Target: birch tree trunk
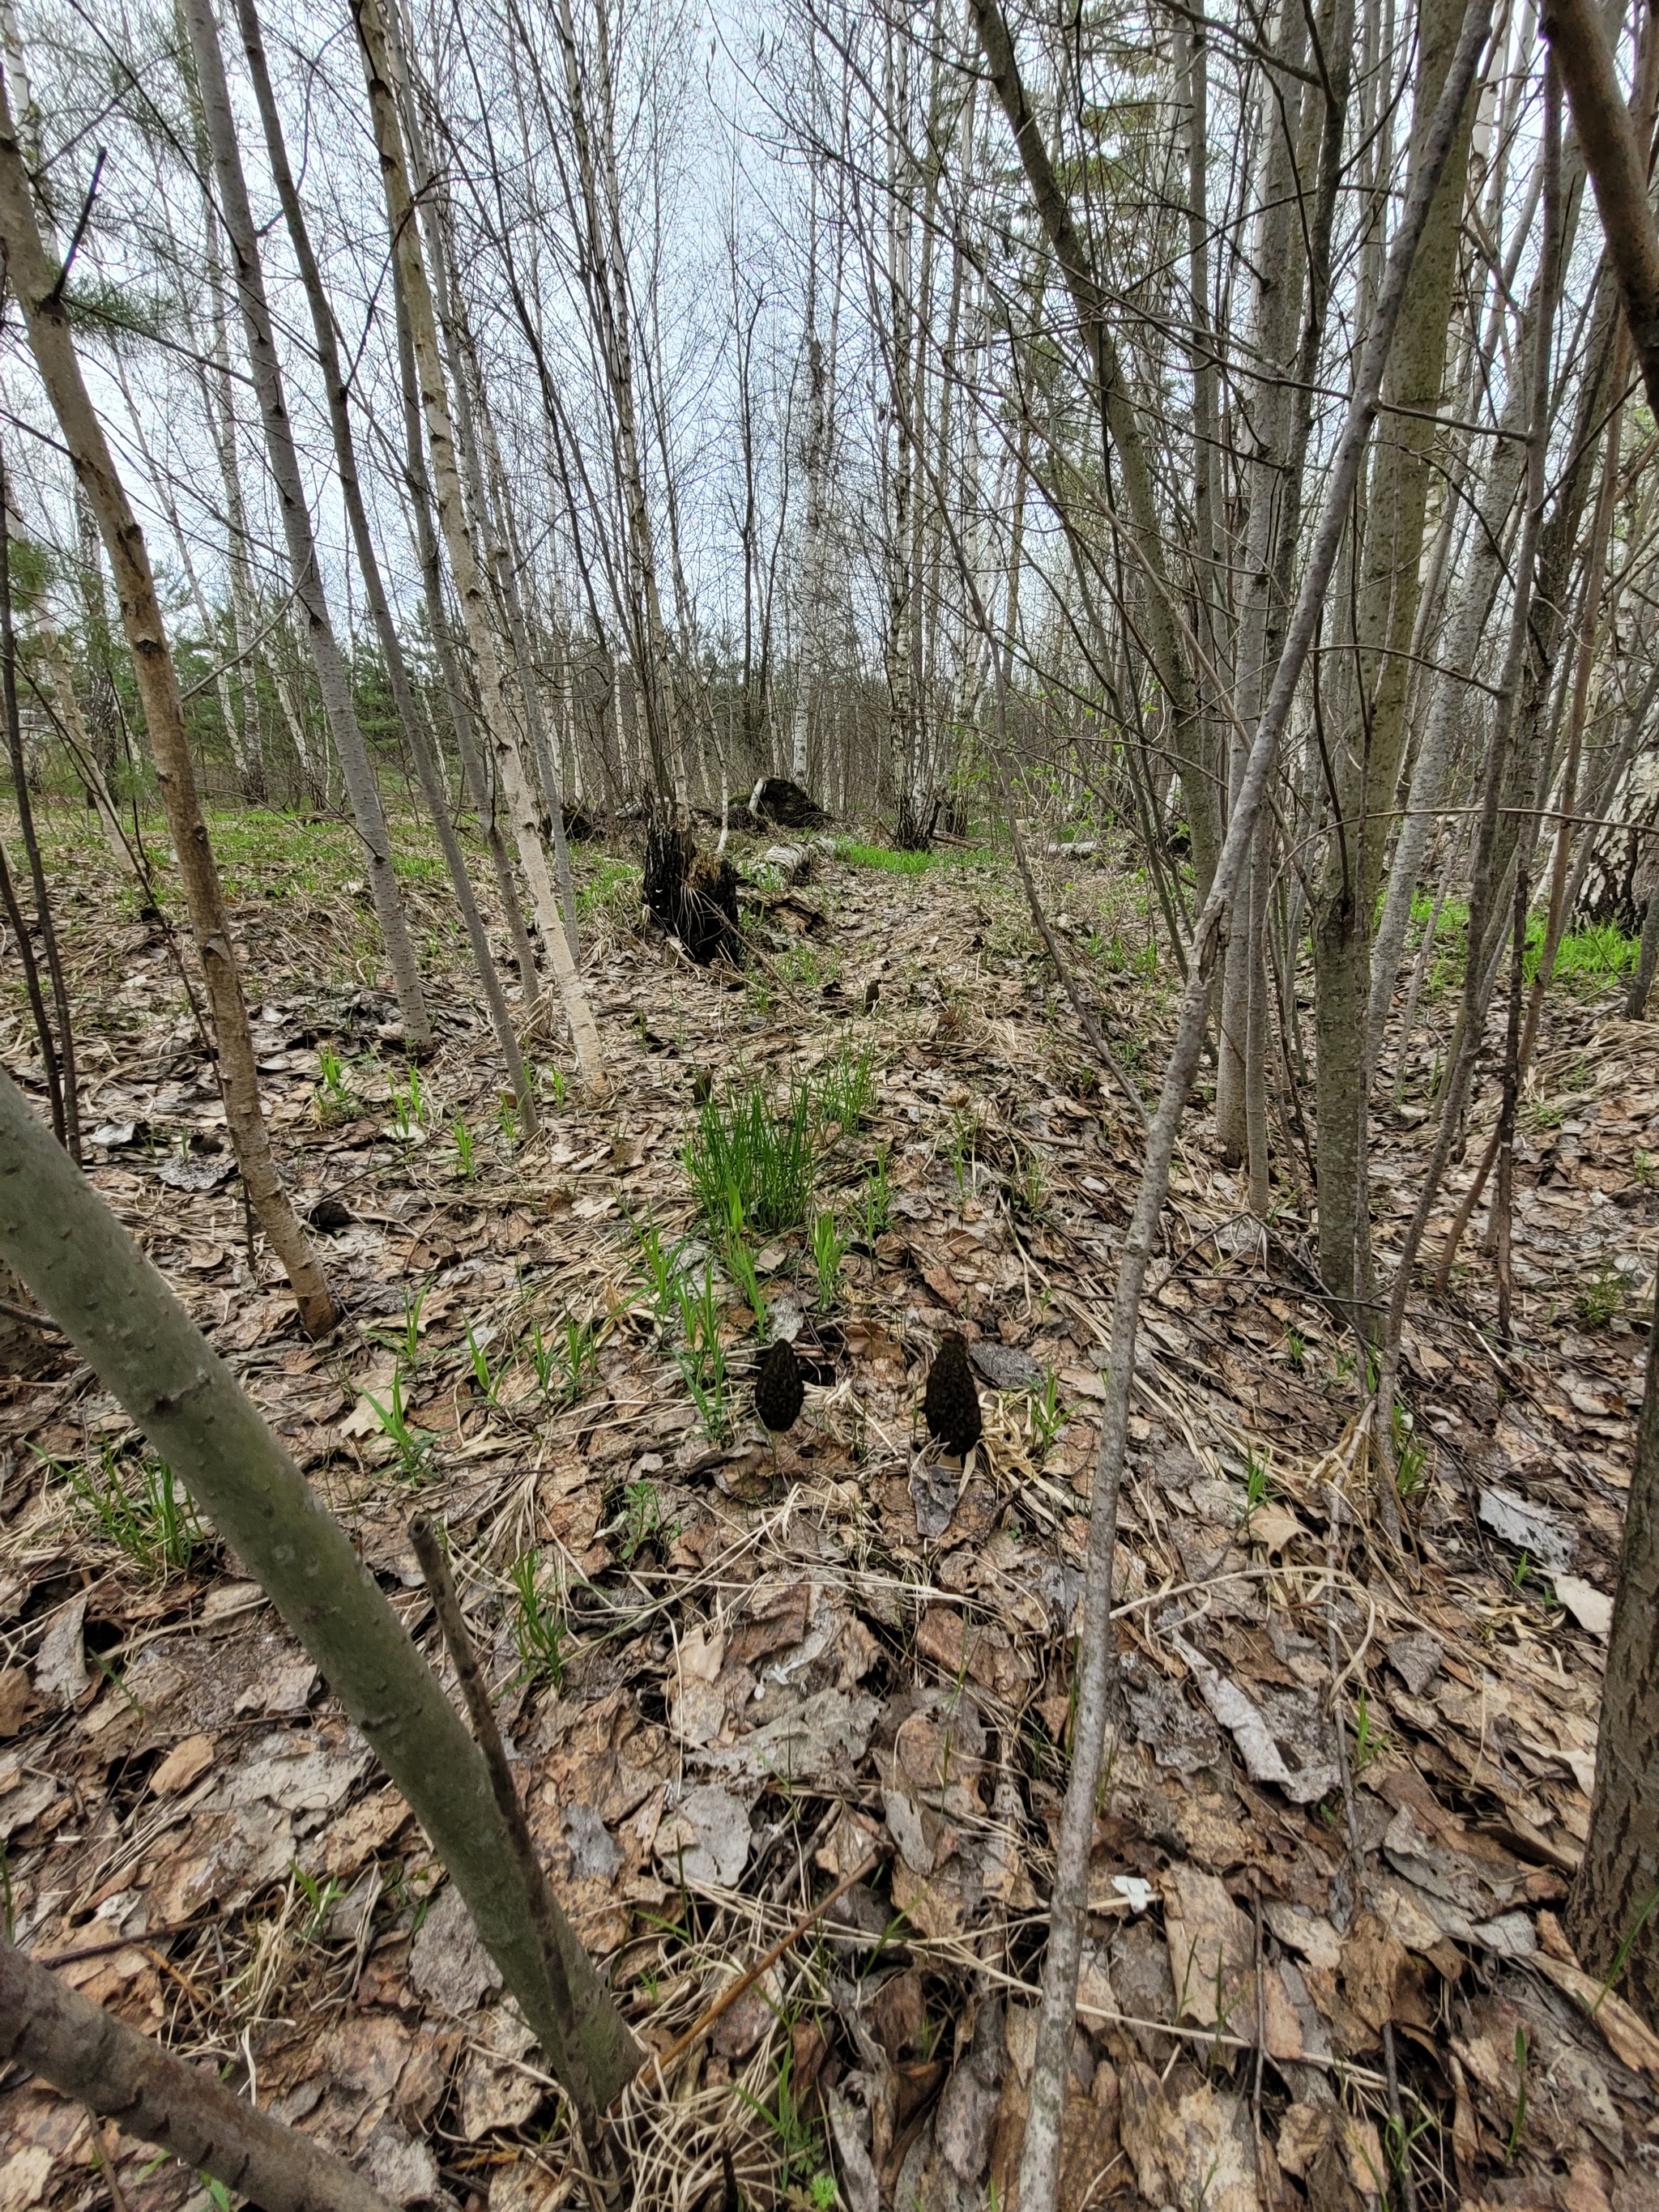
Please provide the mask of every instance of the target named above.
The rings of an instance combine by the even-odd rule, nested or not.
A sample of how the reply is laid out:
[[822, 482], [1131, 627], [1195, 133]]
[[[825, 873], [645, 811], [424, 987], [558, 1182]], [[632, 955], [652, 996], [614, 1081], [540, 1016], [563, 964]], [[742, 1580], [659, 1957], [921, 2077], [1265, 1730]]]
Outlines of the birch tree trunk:
[[607, 1090], [599, 1034], [579, 970], [570, 954], [532, 790], [507, 715], [486, 589], [467, 526], [455, 457], [455, 441], [443, 376], [433, 300], [422, 251], [380, 0], [353, 0], [353, 13], [362, 52], [370, 108], [424, 412], [436, 504], [476, 665], [486, 731], [542, 939], [571, 1031], [581, 1083], [595, 1101]]
[[331, 623], [278, 360], [253, 219], [246, 190], [211, 0], [183, 0], [218, 191], [218, 210], [230, 247], [250, 365], [261, 413], [269, 465], [278, 498], [294, 588], [306, 619], [308, 643], [365, 862], [371, 896], [385, 943], [408, 1048], [422, 1057], [432, 1051], [434, 1041], [394, 872], [391, 844], [376, 781], [357, 717], [349, 674]]
[[417, 557], [454, 737], [461, 759], [463, 784], [478, 817], [520, 975], [526, 1012], [532, 1017], [540, 994], [538, 974], [508, 850], [500, 825], [495, 794], [488, 765], [477, 744], [470, 690], [447, 608], [441, 561], [432, 519], [433, 501], [423, 453], [421, 398], [401, 275], [394, 258], [392, 277], [395, 304], [399, 374], [404, 409], [405, 468]]
[[293, 1287], [302, 1324], [313, 1337], [328, 1334], [338, 1318], [335, 1301], [277, 1174], [262, 1111], [252, 1036], [228, 918], [195, 781], [179, 686], [141, 528], [121, 484], [76, 360], [66, 311], [55, 295], [58, 275], [43, 252], [17, 137], [0, 83], [0, 236], [5, 246], [10, 283], [24, 311], [30, 345], [76, 473], [99, 522], [118, 592], [164, 807], [179, 858], [191, 923], [213, 1014], [227, 1125], [252, 1206]]
[[817, 328], [818, 271], [817, 178], [813, 172], [805, 328], [807, 413], [805, 458], [806, 499], [797, 605], [798, 637], [796, 684], [791, 724], [790, 775], [799, 787], [807, 787], [811, 714], [824, 625], [824, 572], [832, 416], [830, 359], [834, 343], [828, 353]]
[[269, 158], [312, 316], [319, 362], [325, 386], [338, 475], [369, 609], [385, 661], [394, 708], [434, 827], [471, 950], [476, 971], [517, 1103], [523, 1133], [532, 1138], [538, 1128], [535, 1100], [460, 848], [453, 832], [441, 775], [416, 707], [397, 629], [387, 601], [358, 476], [348, 397], [332, 319], [287, 155], [281, 122], [269, 76], [255, 0], [237, 0], [238, 21], [252, 77]]

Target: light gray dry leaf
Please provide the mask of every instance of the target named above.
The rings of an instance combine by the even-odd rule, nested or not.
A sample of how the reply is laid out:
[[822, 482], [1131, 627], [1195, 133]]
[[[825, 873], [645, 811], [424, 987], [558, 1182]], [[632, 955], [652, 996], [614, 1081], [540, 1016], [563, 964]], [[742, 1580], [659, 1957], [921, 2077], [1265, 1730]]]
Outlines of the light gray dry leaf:
[[60, 1795], [58, 1783], [50, 1777], [41, 1776], [24, 1780], [20, 1786], [0, 1796], [0, 1844], [7, 1841], [14, 1832], [28, 1825], [52, 1806]]
[[[1172, 1633], [1170, 1642], [1191, 1668], [1207, 1705], [1218, 1722], [1232, 1735], [1251, 1779], [1278, 1785], [1294, 1803], [1310, 1803], [1323, 1798], [1335, 1787], [1339, 1778], [1334, 1763], [1317, 1754], [1322, 1729], [1316, 1699], [1282, 1693], [1258, 1706], [1237, 1686], [1220, 1674], [1208, 1659]], [[1288, 1765], [1281, 1746], [1288, 1747], [1297, 1756], [1297, 1765]]]
[[210, 1194], [237, 1172], [234, 1156], [207, 1154], [169, 1158], [157, 1171], [157, 1180], [173, 1188], [193, 1194]]
[[412, 1942], [408, 1978], [416, 1991], [458, 2017], [472, 2012], [487, 1990], [499, 1986], [501, 1978], [476, 1929], [467, 1905], [453, 1884], [446, 1884], [427, 1912]]
[[85, 1596], [76, 1596], [58, 1616], [42, 1641], [34, 1665], [34, 1686], [39, 1696], [71, 1705], [85, 1689], [89, 1678], [84, 1656], [82, 1636], [86, 1608]]
[[1039, 1382], [1043, 1370], [1027, 1352], [992, 1340], [979, 1340], [971, 1345], [969, 1354], [972, 1364], [994, 1389], [1009, 1391], [1030, 1388]]
[[1392, 1639], [1385, 1647], [1388, 1662], [1413, 1696], [1420, 1696], [1440, 1670], [1443, 1661], [1443, 1650], [1437, 1639], [1425, 1631]]
[[1532, 1917], [1524, 1911], [1514, 1911], [1473, 1925], [1474, 1940], [1503, 1957], [1522, 1958], [1533, 1956], [1540, 1947]]
[[775, 1777], [795, 1783], [849, 1781], [866, 1750], [880, 1708], [874, 1697], [831, 1687], [805, 1698], [797, 1707], [749, 1732], [732, 1745], [700, 1750], [694, 1754], [698, 1763], [729, 1777], [741, 1786], [757, 1785]]
[[933, 1872], [934, 1854], [927, 1844], [918, 1812], [907, 1794], [889, 1788], [882, 1792], [886, 1824], [905, 1864], [916, 1875], [925, 1877]]
[[1500, 1488], [1481, 1490], [1479, 1500], [1479, 1520], [1504, 1541], [1527, 1553], [1531, 1559], [1553, 1574], [1568, 1569], [1577, 1548], [1578, 1534], [1565, 1516]]
[[1613, 1600], [1586, 1581], [1567, 1574], [1558, 1573], [1553, 1577], [1555, 1596], [1588, 1632], [1604, 1641], [1610, 1634], [1613, 1615]]
[[1006, 2063], [1001, 2008], [993, 2001], [982, 2003], [969, 2057], [954, 2070], [940, 2098], [934, 2129], [935, 2150], [964, 2189], [971, 2189], [988, 2163], [1002, 2073]]
[[597, 1810], [590, 1805], [577, 1802], [566, 1808], [563, 1817], [564, 1830], [571, 1846], [575, 1871], [580, 1875], [610, 1882], [623, 1862], [623, 1853], [608, 1832]]
[[453, 2202], [442, 2188], [436, 2160], [427, 2143], [410, 2136], [396, 2121], [384, 2118], [374, 2130], [359, 2160], [367, 2179], [392, 2203], [400, 2205], [449, 2205]]
[[235, 1704], [234, 1712], [262, 1711], [272, 1717], [297, 1716], [306, 1710], [319, 1678], [319, 1670], [304, 1652], [295, 1650], [282, 1654], [270, 1673], [254, 1680]]
[[523, 2125], [544, 2099], [544, 2087], [516, 2064], [499, 2063], [524, 2060], [534, 2047], [535, 2037], [514, 2007], [504, 2006], [486, 2012], [478, 2024], [476, 2045], [468, 2051], [460, 2081], [462, 2134], [471, 2142], [495, 2130]]
[[690, 1790], [659, 1829], [655, 1846], [659, 1863], [689, 1881], [710, 1886], [733, 1887], [747, 1863], [751, 1839], [748, 1812], [739, 1799], [717, 1786], [705, 1784]]
[[1341, 1942], [1330, 1921], [1301, 1905], [1268, 1899], [1262, 1905], [1263, 1918], [1277, 1940], [1304, 1958], [1314, 1968], [1334, 1972], [1340, 1966]]
[[277, 1731], [262, 1737], [248, 1756], [226, 1772], [221, 1788], [221, 1800], [228, 1805], [260, 1799], [292, 1814], [320, 1814], [342, 1802], [369, 1763], [369, 1753], [348, 1742], [331, 1744], [307, 1732]]
[[1192, 1773], [1214, 1765], [1221, 1756], [1221, 1740], [1208, 1716], [1191, 1706], [1177, 1685], [1142, 1664], [1131, 1674], [1126, 1653], [1125, 1675], [1130, 1717], [1139, 1741], [1152, 1748], [1158, 1765], [1176, 1773]]
[[329, 1911], [326, 1932], [329, 1942], [336, 1943], [356, 1943], [364, 1935], [383, 1885], [380, 1866], [371, 1863], [350, 1887], [335, 1899]]
[[851, 2212], [882, 2212], [881, 2191], [869, 2148], [869, 2118], [831, 2090], [827, 2098], [827, 2110], [839, 2160], [841, 2185]]
[[912, 1457], [909, 1476], [909, 1489], [919, 1534], [924, 1541], [936, 1541], [945, 1534], [953, 1516], [962, 1486], [960, 1472], [926, 1462], [918, 1455]]

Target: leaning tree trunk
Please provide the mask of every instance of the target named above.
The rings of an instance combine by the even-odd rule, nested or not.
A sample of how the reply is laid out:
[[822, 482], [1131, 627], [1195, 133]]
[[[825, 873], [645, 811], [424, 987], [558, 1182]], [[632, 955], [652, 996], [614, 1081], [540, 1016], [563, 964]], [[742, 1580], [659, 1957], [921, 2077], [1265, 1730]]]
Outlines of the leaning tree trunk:
[[394, 872], [391, 844], [377, 784], [356, 710], [349, 672], [331, 623], [282, 377], [258, 244], [210, 0], [183, 0], [218, 191], [219, 212], [230, 246], [252, 374], [264, 427], [267, 455], [280, 506], [295, 593], [305, 616], [313, 661], [365, 860], [371, 896], [384, 939], [408, 1047], [421, 1055], [432, 1051], [434, 1041]]
[[[158, 2145], [187, 2167], [211, 2176], [269, 2212], [392, 2212], [388, 2200], [334, 2151], [230, 2091], [209, 2067], [189, 2063], [88, 1999], [10, 1943], [0, 1940], [0, 2065], [18, 2064], [131, 2136]], [[113, 2203], [122, 2204], [111, 2178], [107, 2185]]]
[[76, 473], [97, 517], [115, 581], [157, 773], [211, 1006], [228, 1130], [252, 1206], [292, 1285], [303, 1326], [314, 1337], [331, 1330], [338, 1314], [327, 1282], [280, 1181], [261, 1108], [252, 1041], [229, 921], [195, 781], [179, 687], [144, 541], [83, 380], [54, 270], [47, 263], [35, 219], [28, 179], [3, 89], [0, 83], [0, 226], [13, 289], [22, 305], [31, 347]]
[[532, 789], [507, 717], [486, 586], [467, 526], [456, 461], [455, 441], [438, 343], [433, 297], [422, 255], [380, 0], [353, 0], [395, 253], [422, 393], [436, 505], [477, 667], [485, 727], [541, 934], [570, 1027], [581, 1081], [592, 1097], [601, 1098], [607, 1088], [598, 1030], [577, 965], [571, 957]]
[[483, 1755], [343, 1527], [320, 1503], [276, 1437], [163, 1279], [57, 1146], [9, 1077], [0, 1071], [0, 1251], [170, 1467], [267, 1593], [410, 1806], [452, 1877], [504, 1980], [572, 2096], [603, 2111], [634, 2075], [640, 2051], [577, 1938], [549, 1899], [562, 1972], [550, 1973], [532, 1904]]
[[1659, 1641], [1653, 1630], [1659, 1610], [1659, 1316], [1657, 1311], [1650, 1331], [1645, 1379], [1604, 1680], [1589, 1833], [1568, 1908], [1568, 1928], [1587, 1966], [1605, 1974], [1628, 1939], [1626, 1993], [1650, 2021], [1659, 2022], [1659, 1774], [1653, 1751], [1659, 1741]]
[[[1414, 265], [1389, 373], [1389, 402], [1400, 410], [1375, 459], [1364, 544], [1352, 555], [1357, 565], [1351, 708], [1333, 751], [1332, 796], [1335, 815], [1313, 902], [1319, 1256], [1322, 1279], [1356, 1328], [1374, 1335], [1367, 1183], [1366, 1066], [1372, 921], [1385, 851], [1382, 825], [1394, 805], [1406, 735], [1406, 680], [1419, 604], [1425, 510], [1446, 354], [1474, 108], [1463, 116]], [[1425, 133], [1460, 34], [1458, 0], [1421, 0], [1411, 168], [1421, 163]]]

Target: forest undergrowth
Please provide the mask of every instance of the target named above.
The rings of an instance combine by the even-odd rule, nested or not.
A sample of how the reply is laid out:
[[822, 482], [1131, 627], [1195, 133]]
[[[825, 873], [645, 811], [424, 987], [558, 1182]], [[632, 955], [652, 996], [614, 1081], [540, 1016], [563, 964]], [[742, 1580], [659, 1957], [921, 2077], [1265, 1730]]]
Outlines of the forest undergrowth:
[[[746, 966], [698, 970], [641, 928], [636, 853], [578, 848], [586, 972], [616, 1087], [605, 1107], [580, 1108], [562, 1040], [529, 1038], [545, 1133], [523, 1145], [428, 845], [404, 825], [396, 861], [441, 1042], [422, 1066], [406, 1059], [346, 829], [257, 811], [215, 817], [276, 1146], [348, 1314], [332, 1340], [310, 1344], [247, 1220], [172, 927], [67, 810], [43, 824], [74, 1009], [91, 1179], [228, 1359], [453, 1687], [407, 1527], [421, 1509], [441, 1522], [554, 1886], [652, 2057], [617, 2108], [637, 2206], [721, 2204], [769, 2206], [1006, 2206], [1019, 2157], [1047, 1896], [1072, 1723], [1071, 1662], [1113, 1272], [1140, 1162], [1139, 1123], [1089, 1053], [995, 841], [899, 868], [880, 842], [812, 840], [799, 880], [744, 838]], [[1585, 1837], [1600, 1684], [1659, 1228], [1655, 1030], [1619, 1014], [1623, 943], [1568, 940], [1520, 1121], [1514, 1222], [1515, 1342], [1499, 1344], [1478, 1212], [1443, 1305], [1413, 1304], [1395, 1453], [1410, 1556], [1374, 1542], [1366, 1357], [1321, 1292], [1296, 1109], [1273, 1218], [1258, 1222], [1193, 1115], [1153, 1264], [1118, 1528], [1123, 1710], [1098, 1812], [1061, 2203], [1269, 2212], [1293, 2174], [1318, 2212], [1359, 2212], [1409, 2179], [1417, 2200], [1623, 2212], [1653, 2197], [1659, 2039], [1573, 1959], [1556, 1919]], [[349, 2152], [396, 2203], [516, 2212], [586, 2201], [564, 2109], [425, 1838], [264, 1599], [93, 1376], [12, 1301], [0, 1317], [0, 1896], [8, 1932], [94, 1998]], [[1040, 863], [1049, 913], [1127, 1066], [1153, 1081], [1172, 1003], [1139, 883], [1108, 837]], [[159, 2212], [222, 2194], [29, 2081], [0, 2093], [0, 2212], [41, 2205]], [[1405, 1068], [1385, 1046], [1371, 1131], [1375, 1250], [1385, 1273], [1433, 1135], [1430, 1089], [1456, 1008], [1457, 918], [1446, 912]], [[968, 1335], [986, 1425], [965, 1468], [927, 1448], [916, 1411], [928, 1360], [946, 1330]], [[790, 1335], [808, 1379], [805, 1413], [774, 1453], [750, 1401], [761, 1347]], [[1438, 1243], [1498, 1109], [1498, 1085], [1477, 1080], [1464, 1161], [1443, 1190]], [[33, 1048], [19, 995], [5, 1002], [0, 1057], [27, 1085]], [[709, 2024], [720, 1993], [793, 1932], [778, 1960]], [[1395, 2027], [1404, 2127], [1392, 2120], [1379, 2035]]]

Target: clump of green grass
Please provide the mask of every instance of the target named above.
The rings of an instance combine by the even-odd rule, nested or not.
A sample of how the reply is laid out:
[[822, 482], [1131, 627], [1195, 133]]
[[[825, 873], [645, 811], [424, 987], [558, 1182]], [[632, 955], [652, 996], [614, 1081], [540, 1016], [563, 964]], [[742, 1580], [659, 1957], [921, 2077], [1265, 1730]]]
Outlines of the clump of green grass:
[[835, 848], [835, 857], [844, 863], [897, 875], [917, 876], [926, 872], [933, 863], [935, 855], [924, 850], [901, 850], [870, 844], [852, 839], [837, 839]]
[[600, 855], [588, 880], [578, 890], [576, 901], [579, 916], [587, 920], [605, 914], [627, 921], [636, 919], [641, 902], [642, 872], [636, 865], [609, 855]]
[[726, 1388], [727, 1378], [725, 1350], [720, 1340], [720, 1316], [716, 1299], [713, 1267], [705, 1266], [700, 1285], [694, 1285], [684, 1273], [676, 1278], [674, 1287], [682, 1341], [674, 1349], [674, 1358], [707, 1436], [718, 1442], [728, 1433], [731, 1425]]
[[433, 1446], [430, 1437], [410, 1424], [409, 1405], [404, 1395], [404, 1374], [401, 1364], [393, 1370], [389, 1399], [384, 1403], [370, 1391], [363, 1393], [377, 1419], [381, 1431], [395, 1447], [399, 1475], [406, 1482], [415, 1486], [428, 1480], [433, 1472]]
[[815, 1121], [820, 1131], [833, 1122], [845, 1133], [855, 1132], [868, 1116], [873, 1103], [875, 1085], [872, 1053], [869, 1048], [855, 1054], [849, 1044], [844, 1044], [837, 1055], [823, 1062], [816, 1072], [811, 1086], [816, 1103]]
[[845, 864], [896, 875], [918, 876], [936, 866], [984, 866], [993, 863], [996, 856], [990, 848], [981, 846], [916, 851], [898, 849], [842, 837], [835, 841], [834, 857]]
[[562, 1686], [565, 1672], [563, 1649], [568, 1626], [562, 1611], [544, 1601], [538, 1588], [541, 1561], [539, 1551], [532, 1549], [514, 1561], [507, 1572], [514, 1593], [513, 1635], [524, 1677], [546, 1680], [556, 1689]]
[[185, 1570], [206, 1537], [188, 1495], [181, 1490], [169, 1466], [147, 1455], [132, 1466], [124, 1464], [106, 1443], [96, 1462], [54, 1463], [76, 1502], [80, 1516], [146, 1573], [160, 1580]]
[[568, 1313], [552, 1334], [544, 1334], [538, 1322], [533, 1322], [520, 1349], [527, 1356], [542, 1396], [550, 1403], [572, 1404], [579, 1401], [597, 1377], [598, 1323]]
[[834, 1305], [838, 1292], [841, 1267], [849, 1243], [833, 1214], [825, 1211], [814, 1216], [811, 1225], [811, 1250], [817, 1282], [817, 1304], [827, 1310]]
[[806, 1218], [816, 1179], [817, 1116], [811, 1087], [796, 1081], [781, 1112], [764, 1085], [752, 1085], [725, 1105], [712, 1098], [704, 1103], [683, 1158], [702, 1215], [715, 1234], [724, 1237], [739, 1226], [767, 1237], [796, 1227]]
[[[1634, 970], [1639, 954], [1639, 939], [1626, 936], [1615, 924], [1588, 927], [1563, 935], [1556, 957], [1552, 981], [1572, 987], [1595, 989]], [[1535, 978], [1541, 958], [1546, 932], [1544, 918], [1537, 915], [1528, 927], [1524, 967], [1528, 983]]]
[[1581, 1288], [1576, 1302], [1577, 1314], [1588, 1327], [1595, 1328], [1606, 1328], [1621, 1311], [1631, 1287], [1623, 1274], [1614, 1267], [1604, 1266], [1593, 1279]]

